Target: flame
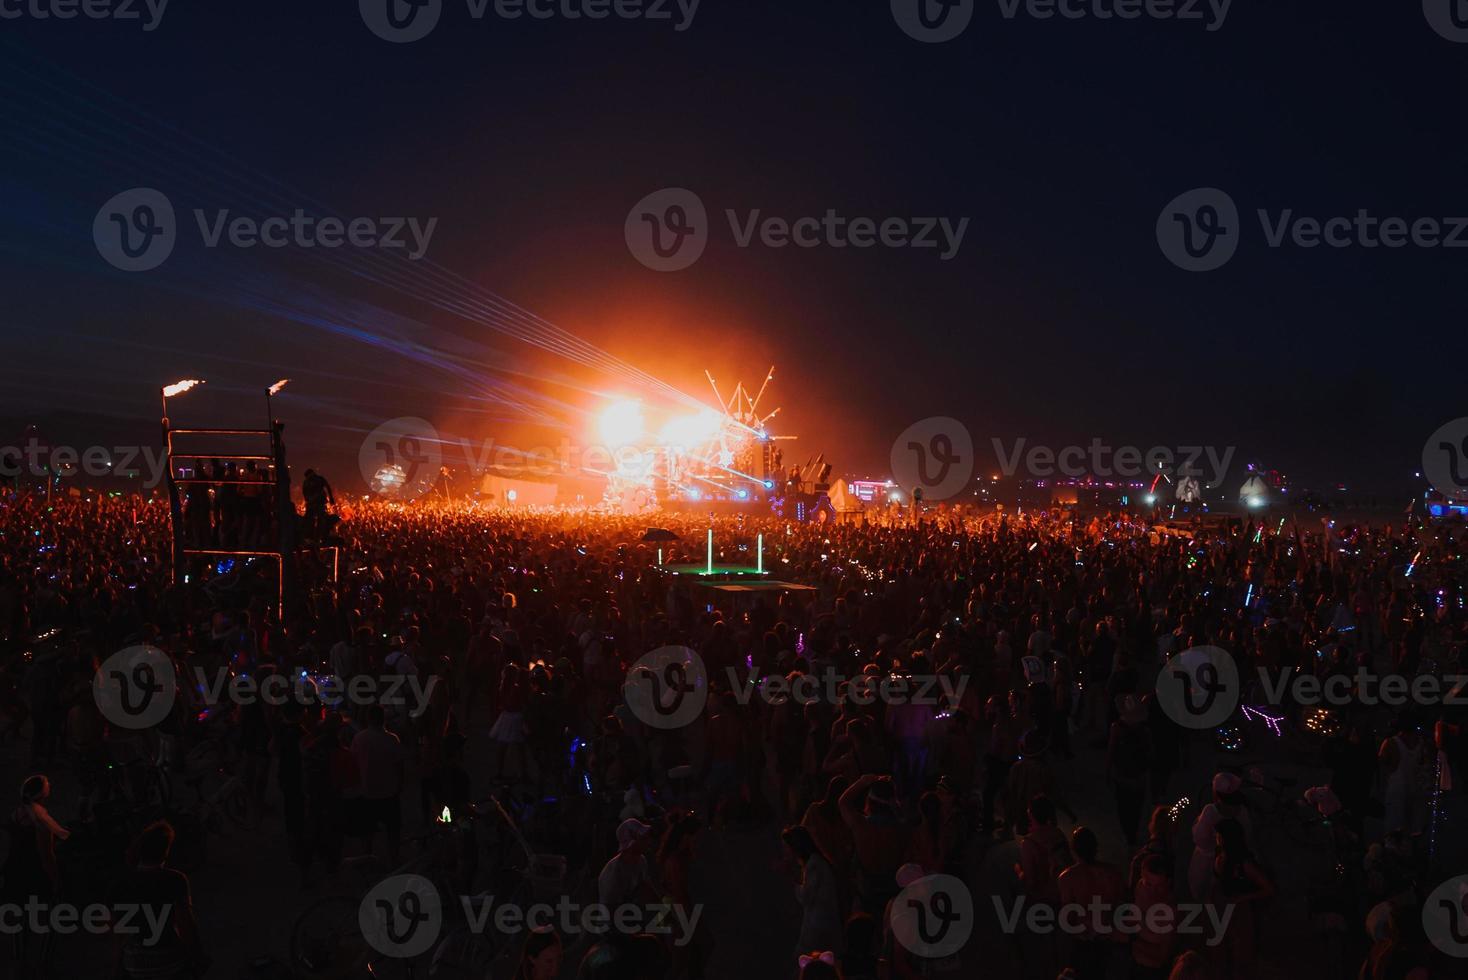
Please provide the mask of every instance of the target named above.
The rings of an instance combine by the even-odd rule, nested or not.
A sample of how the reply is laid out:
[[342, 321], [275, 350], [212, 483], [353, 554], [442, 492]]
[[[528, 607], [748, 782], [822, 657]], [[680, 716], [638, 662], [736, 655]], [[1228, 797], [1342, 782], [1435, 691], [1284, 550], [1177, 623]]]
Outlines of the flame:
[[278, 394], [289, 382], [290, 379], [285, 378], [276, 382], [269, 387], [268, 392], [271, 396]]
[[184, 380], [168, 385], [163, 388], [163, 395], [165, 398], [177, 396], [187, 392], [199, 385], [205, 383], [203, 380], [195, 379]]

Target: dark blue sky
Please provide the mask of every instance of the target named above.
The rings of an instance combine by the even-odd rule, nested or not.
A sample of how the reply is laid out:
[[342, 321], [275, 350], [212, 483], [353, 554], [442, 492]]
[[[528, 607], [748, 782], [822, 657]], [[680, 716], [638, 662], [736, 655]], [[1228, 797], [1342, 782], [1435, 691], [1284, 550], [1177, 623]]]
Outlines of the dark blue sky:
[[[368, 30], [355, 3], [172, 1], [152, 32], [136, 21], [0, 19], [4, 154], [0, 325], [10, 357], [0, 367], [0, 410], [9, 416], [65, 408], [151, 418], [157, 384], [192, 374], [246, 390], [292, 375], [281, 409], [297, 425], [294, 453], [355, 453], [357, 434], [394, 415], [420, 414], [449, 431], [522, 439], [527, 414], [504, 402], [507, 381], [529, 386], [550, 415], [596, 403], [585, 391], [632, 392], [626, 375], [571, 361], [452, 311], [464, 288], [411, 271], [365, 276], [357, 259], [201, 246], [192, 209], [267, 216], [292, 205], [350, 216], [437, 218], [430, 259], [621, 359], [703, 396], [702, 371], [757, 382], [771, 361], [781, 366], [771, 395], [788, 427], [847, 471], [883, 472], [891, 439], [912, 421], [941, 413], [968, 424], [985, 467], [990, 440], [1226, 445], [1304, 478], [1406, 488], [1425, 439], [1442, 421], [1465, 414], [1464, 249], [1268, 248], [1255, 212], [1446, 219], [1468, 213], [1462, 97], [1468, 48], [1436, 34], [1418, 3], [1336, 5], [1235, 0], [1218, 31], [1199, 21], [1006, 18], [997, 0], [977, 4], [968, 30], [949, 43], [921, 44], [900, 31], [886, 0], [703, 0], [687, 31], [667, 21], [470, 18], [464, 0], [447, 0], [434, 32], [413, 44], [388, 44]], [[930, 250], [737, 247], [723, 214], [968, 218], [962, 249], [948, 262]], [[120, 273], [98, 256], [91, 223], [105, 200], [134, 186], [160, 189], [183, 217], [175, 254], [154, 272]], [[696, 265], [674, 274], [649, 271], [629, 253], [622, 226], [634, 202], [666, 186], [693, 189], [711, 213], [713, 238]], [[1160, 211], [1181, 192], [1210, 185], [1228, 192], [1242, 213], [1239, 251], [1221, 270], [1189, 274], [1167, 261], [1154, 234]], [[488, 403], [476, 376], [496, 377]]]

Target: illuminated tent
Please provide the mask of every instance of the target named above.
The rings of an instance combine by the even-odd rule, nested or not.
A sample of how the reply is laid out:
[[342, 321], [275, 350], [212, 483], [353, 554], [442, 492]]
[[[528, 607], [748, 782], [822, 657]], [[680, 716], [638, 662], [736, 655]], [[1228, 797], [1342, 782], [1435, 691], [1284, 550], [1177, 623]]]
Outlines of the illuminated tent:
[[1259, 506], [1269, 503], [1271, 496], [1271, 491], [1268, 485], [1260, 475], [1256, 473], [1251, 475], [1239, 490], [1239, 499], [1241, 503], [1252, 506]]
[[864, 504], [859, 498], [849, 491], [849, 484], [843, 480], [837, 480], [830, 485], [828, 496], [832, 507], [838, 515], [854, 513], [860, 513], [864, 508]]
[[1197, 478], [1193, 476], [1184, 476], [1179, 479], [1176, 490], [1176, 501], [1187, 504], [1202, 502], [1202, 491], [1201, 486]]
[[493, 506], [506, 507], [552, 506], [557, 502], [558, 486], [552, 482], [509, 478], [488, 472], [482, 479], [480, 492]]

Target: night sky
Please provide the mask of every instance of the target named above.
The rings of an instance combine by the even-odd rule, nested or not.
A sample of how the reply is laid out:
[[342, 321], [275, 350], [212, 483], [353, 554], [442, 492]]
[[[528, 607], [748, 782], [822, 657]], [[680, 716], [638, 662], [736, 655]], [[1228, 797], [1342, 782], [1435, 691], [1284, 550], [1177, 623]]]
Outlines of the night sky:
[[[937, 414], [965, 421], [988, 468], [991, 441], [1226, 445], [1304, 481], [1410, 491], [1426, 436], [1465, 410], [1464, 249], [1268, 246], [1256, 212], [1445, 219], [1468, 214], [1462, 96], [1468, 49], [1435, 33], [1418, 2], [1334, 5], [1236, 0], [1216, 31], [1203, 20], [1006, 17], [997, 0], [978, 3], [967, 31], [947, 43], [920, 43], [902, 32], [886, 0], [703, 0], [685, 31], [672, 20], [472, 19], [464, 0], [446, 0], [436, 29], [418, 42], [392, 45], [371, 33], [355, 2], [174, 0], [151, 32], [140, 21], [0, 19], [1, 269], [0, 415], [15, 420], [65, 410], [152, 420], [160, 383], [202, 376], [219, 405], [291, 376], [277, 412], [291, 423], [293, 461], [332, 460], [348, 478], [362, 434], [395, 415], [421, 415], [451, 434], [543, 443], [558, 425], [578, 437], [607, 396], [667, 397], [635, 381], [640, 370], [703, 399], [707, 367], [726, 388], [779, 365], [767, 402], [784, 406], [778, 431], [799, 433], [797, 457], [823, 449], [840, 472], [885, 475], [891, 441], [908, 423]], [[299, 208], [347, 216], [438, 218], [425, 262], [327, 250], [204, 248], [191, 210], [265, 216]], [[969, 220], [960, 250], [946, 262], [935, 249], [738, 247], [724, 213]], [[120, 272], [100, 257], [91, 231], [104, 201], [135, 186], [162, 190], [181, 216], [175, 252], [153, 272]], [[1226, 190], [1241, 212], [1238, 254], [1216, 272], [1185, 272], [1163, 256], [1154, 229], [1169, 200], [1198, 186]], [[668, 186], [694, 190], [710, 212], [710, 244], [690, 269], [661, 274], [637, 262], [623, 235], [630, 208]], [[527, 311], [512, 332], [455, 312], [491, 293]], [[527, 341], [531, 313], [586, 342], [573, 358]]]

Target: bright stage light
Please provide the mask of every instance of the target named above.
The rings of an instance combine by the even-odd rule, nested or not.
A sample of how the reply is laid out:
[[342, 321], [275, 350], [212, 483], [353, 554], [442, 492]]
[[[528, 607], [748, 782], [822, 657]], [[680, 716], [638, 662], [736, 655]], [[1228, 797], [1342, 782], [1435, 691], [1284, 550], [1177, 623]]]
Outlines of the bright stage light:
[[704, 409], [695, 414], [675, 417], [669, 420], [662, 428], [659, 434], [659, 443], [684, 449], [689, 449], [703, 445], [716, 437], [722, 428], [725, 418], [719, 413], [711, 409]]
[[645, 427], [641, 404], [635, 400], [615, 402], [604, 410], [598, 420], [598, 432], [603, 443], [612, 448], [618, 448], [635, 443], [644, 433]]

